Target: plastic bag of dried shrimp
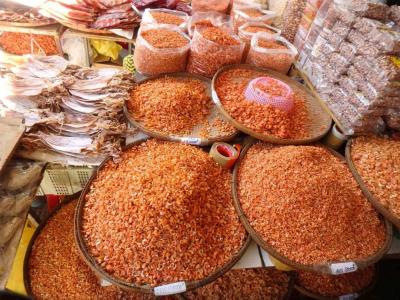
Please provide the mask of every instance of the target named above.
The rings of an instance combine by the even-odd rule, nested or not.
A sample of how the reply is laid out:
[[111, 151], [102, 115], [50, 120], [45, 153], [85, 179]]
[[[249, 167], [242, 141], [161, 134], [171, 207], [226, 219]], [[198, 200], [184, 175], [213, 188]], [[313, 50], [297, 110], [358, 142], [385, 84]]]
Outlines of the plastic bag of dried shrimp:
[[190, 38], [180, 30], [178, 26], [159, 24], [154, 24], [139, 28], [134, 54], [134, 63], [136, 68], [140, 73], [148, 75], [155, 75], [165, 73], [170, 73], [184, 71], [186, 67], [188, 53], [190, 46]]
[[279, 36], [281, 32], [281, 30], [261, 22], [248, 22], [239, 27], [238, 31], [238, 35], [241, 40], [245, 43], [245, 48], [243, 57], [245, 61], [250, 48], [251, 44], [251, 40], [254, 35], [259, 32], [263, 32], [267, 34], [269, 34], [273, 36]]
[[234, 29], [237, 34], [238, 28], [244, 24], [250, 22], [258, 22], [266, 24], [271, 25], [273, 21], [276, 16], [276, 13], [272, 11], [262, 9], [258, 7], [254, 6], [241, 6], [243, 7], [234, 8], [232, 13]]
[[208, 27], [212, 26], [221, 28], [228, 32], [233, 32], [233, 27], [232, 22], [230, 16], [221, 13], [215, 12], [197, 12], [192, 15], [189, 20], [188, 25], [188, 32], [190, 37], [194, 37], [193, 36], [196, 26], [201, 27]]
[[211, 12], [213, 11], [222, 13], [226, 13], [228, 9], [230, 2], [230, 0], [192, 0], [191, 3], [192, 8], [194, 12], [201, 12], [199, 11], [206, 12]]
[[251, 43], [251, 47], [249, 53], [247, 57], [247, 63], [254, 65], [258, 67], [267, 68], [286, 74], [288, 72], [298, 53], [297, 49], [283, 37], [279, 36], [275, 37], [261, 32], [253, 36]]
[[161, 8], [159, 9], [146, 9], [143, 15], [141, 23], [141, 27], [151, 24], [164, 24], [178, 26], [181, 30], [186, 31], [187, 29], [187, 24], [189, 17], [187, 13], [179, 11]]
[[218, 69], [226, 65], [241, 63], [242, 56], [244, 49], [244, 43], [240, 41], [239, 37], [223, 30], [224, 29], [213, 27], [201, 27], [196, 29], [191, 44], [190, 53], [188, 62], [187, 71], [191, 73], [202, 75], [211, 78], [216, 73]]

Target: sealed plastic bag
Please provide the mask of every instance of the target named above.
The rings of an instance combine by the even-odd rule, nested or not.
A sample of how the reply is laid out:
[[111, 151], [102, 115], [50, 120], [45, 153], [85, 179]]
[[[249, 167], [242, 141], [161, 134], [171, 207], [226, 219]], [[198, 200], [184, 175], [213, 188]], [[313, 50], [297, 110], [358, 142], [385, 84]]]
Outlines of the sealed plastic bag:
[[282, 16], [282, 34], [288, 41], [293, 42], [299, 26], [306, 4], [307, 0], [287, 0], [287, 4]]
[[264, 23], [258, 22], [248, 22], [250, 23], [246, 23], [239, 27], [238, 32], [238, 36], [245, 44], [244, 56], [243, 54], [244, 60], [245, 60], [250, 49], [251, 44], [251, 40], [254, 35], [259, 32], [263, 32], [267, 34], [269, 34], [273, 36], [279, 36], [281, 32], [281, 30], [277, 28], [268, 25]]
[[213, 12], [211, 11], [222, 13], [226, 13], [228, 9], [230, 2], [230, 0], [192, 0], [191, 3], [192, 8], [194, 12]]
[[188, 72], [205, 76], [211, 78], [222, 66], [240, 63], [241, 61], [244, 48], [244, 43], [240, 41], [239, 37], [230, 34], [222, 29], [213, 27], [204, 27], [196, 29], [191, 43], [190, 52], [187, 69]]
[[257, 22], [266, 24], [271, 25], [273, 21], [276, 16], [275, 12], [254, 7], [243, 7], [235, 8], [232, 13], [234, 29], [237, 34], [239, 27], [249, 22]]
[[188, 53], [190, 46], [190, 38], [182, 32], [179, 27], [170, 25], [162, 25], [154, 24], [140, 28], [136, 42], [134, 54], [134, 64], [138, 72], [148, 75], [155, 75], [164, 73], [168, 73], [184, 71], [186, 67]]
[[257, 33], [252, 39], [251, 43], [251, 47], [249, 53], [247, 57], [247, 63], [254, 65], [258, 67], [267, 68], [286, 74], [288, 72], [298, 53], [296, 48], [291, 44], [284, 38], [279, 36], [277, 37], [273, 37], [264, 33]]
[[143, 15], [141, 23], [141, 27], [152, 24], [164, 24], [178, 26], [181, 30], [186, 31], [187, 29], [187, 24], [189, 17], [185, 12], [178, 11], [160, 8], [161, 9], [146, 9]]
[[215, 12], [197, 12], [190, 17], [188, 24], [188, 32], [190, 37], [194, 37], [193, 36], [196, 26], [201, 27], [212, 27], [210, 26], [218, 27], [228, 32], [233, 32], [233, 27], [230, 16], [221, 13]]

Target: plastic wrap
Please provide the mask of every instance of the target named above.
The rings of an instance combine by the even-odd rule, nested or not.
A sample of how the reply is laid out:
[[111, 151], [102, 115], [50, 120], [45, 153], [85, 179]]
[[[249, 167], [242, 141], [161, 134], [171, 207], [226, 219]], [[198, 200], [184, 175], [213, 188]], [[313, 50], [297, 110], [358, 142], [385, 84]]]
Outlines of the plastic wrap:
[[384, 116], [384, 120], [388, 127], [389, 127], [396, 130], [400, 130], [400, 109], [390, 109], [389, 111], [388, 109], [387, 115]]
[[302, 35], [297, 34], [294, 40], [293, 44], [296, 48], [300, 54], [300, 56], [304, 48], [306, 40], [302, 37], [300, 36]]
[[213, 12], [211, 11], [222, 13], [226, 13], [228, 9], [230, 2], [230, 0], [192, 0], [191, 3], [192, 8], [194, 12]]
[[344, 74], [347, 70], [350, 64], [350, 61], [349, 61], [344, 57], [338, 53], [336, 51], [328, 56], [329, 58], [329, 64], [330, 68], [332, 71], [334, 76], [338, 76]]
[[340, 54], [350, 62], [353, 61], [354, 58], [357, 52], [357, 48], [354, 45], [347, 42], [342, 42], [339, 48], [339, 50]]
[[[189, 59], [187, 69], [188, 72], [205, 76], [210, 78], [223, 66], [232, 64], [236, 64], [241, 62], [245, 45], [240, 41], [239, 37], [225, 32], [232, 39], [237, 41], [231, 45], [222, 44], [206, 39], [203, 35], [207, 28], [200, 28], [195, 31], [191, 44]], [[221, 30], [223, 34], [225, 31]]]
[[239, 27], [238, 31], [238, 35], [241, 40], [241, 41], [245, 43], [245, 47], [243, 57], [246, 58], [251, 46], [251, 40], [254, 35], [259, 32], [264, 32], [273, 36], [279, 36], [281, 32], [281, 30], [277, 28], [268, 25], [264, 23], [258, 22], [248, 22], [250, 23], [246, 23]]
[[[251, 43], [251, 47], [247, 59], [247, 63], [254, 65], [258, 67], [267, 68], [286, 74], [288, 72], [298, 53], [296, 48], [284, 38], [279, 36], [277, 37], [273, 37], [264, 33], [257, 33], [252, 39]], [[278, 47], [274, 49], [270, 47]]]
[[345, 38], [348, 34], [351, 29], [351, 27], [341, 21], [337, 21], [333, 26], [331, 30], [332, 30], [332, 32], [338, 35], [343, 38]]
[[[190, 40], [188, 36], [183, 33], [179, 27], [170, 25], [162, 25], [154, 24], [140, 28], [136, 42], [134, 54], [134, 61], [136, 69], [142, 74], [151, 75], [184, 71], [185, 70], [190, 46]], [[149, 30], [159, 30], [161, 36], [169, 32], [175, 32], [187, 40], [187, 44], [181, 47], [175, 48], [157, 48], [153, 46], [142, 36], [144, 32]], [[163, 39], [167, 39], [167, 37], [159, 37]]]
[[221, 13], [215, 12], [197, 12], [190, 17], [188, 24], [188, 32], [190, 37], [192, 37], [194, 33], [196, 26], [212, 26], [221, 28], [226, 31], [233, 32], [233, 25], [230, 16]]
[[367, 34], [367, 38], [371, 44], [376, 45], [377, 49], [379, 49], [382, 53], [393, 54], [400, 54], [400, 32], [393, 30], [389, 28], [376, 28]]
[[[186, 31], [187, 29], [187, 25], [189, 17], [187, 13], [179, 11], [161, 8], [157, 9], [146, 9], [142, 16], [141, 27], [153, 24], [164, 24], [178, 26], [181, 30]], [[153, 15], [154, 13], [160, 16], [165, 16], [163, 17], [156, 17]], [[168, 15], [173, 16], [168, 19]], [[183, 19], [180, 23], [179, 19]]]
[[392, 5], [389, 10], [389, 18], [399, 26], [400, 26], [400, 6], [396, 5]]
[[251, 22], [257, 22], [266, 24], [271, 25], [273, 21], [276, 16], [275, 12], [258, 8], [252, 7], [241, 7], [233, 9], [233, 24], [235, 32], [237, 33], [239, 28], [246, 23]]
[[306, 5], [306, 0], [289, 0], [284, 11], [282, 18], [282, 36], [286, 38], [289, 42], [293, 42], [296, 34], [298, 30], [299, 25], [301, 21], [302, 15]]
[[357, 91], [357, 86], [352, 79], [347, 76], [342, 76], [339, 80], [339, 84], [341, 88], [349, 94], [356, 93]]

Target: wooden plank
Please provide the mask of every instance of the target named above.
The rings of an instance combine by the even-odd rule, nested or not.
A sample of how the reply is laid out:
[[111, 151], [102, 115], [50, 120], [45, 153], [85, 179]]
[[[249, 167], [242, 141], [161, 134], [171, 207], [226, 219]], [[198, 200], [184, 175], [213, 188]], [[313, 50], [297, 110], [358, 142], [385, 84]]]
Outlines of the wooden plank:
[[0, 118], [0, 137], [1, 135], [0, 144], [0, 173], [2, 172], [5, 166], [12, 156], [20, 139], [25, 131], [25, 127], [22, 123], [22, 119], [10, 118]]
[[13, 32], [17, 32], [34, 34], [38, 34], [56, 36], [60, 36], [63, 31], [64, 30], [62, 25], [58, 24], [39, 27], [17, 27], [13, 26], [3, 25], [0, 24], [0, 31]]
[[336, 125], [342, 132], [346, 132], [345, 128], [330, 109], [326, 103], [320, 96], [318, 92], [316, 90], [306, 74], [299, 68], [297, 64], [295, 64], [296, 71], [303, 80], [316, 99], [320, 102], [321, 105], [324, 109], [331, 117], [334, 121]]
[[113, 34], [105, 35], [86, 32], [79, 31], [71, 29], [67, 29], [64, 33], [65, 38], [66, 37], [81, 37], [91, 39], [95, 39], [111, 41], [127, 43], [131, 44], [135, 44], [135, 37], [131, 39], [129, 39]]

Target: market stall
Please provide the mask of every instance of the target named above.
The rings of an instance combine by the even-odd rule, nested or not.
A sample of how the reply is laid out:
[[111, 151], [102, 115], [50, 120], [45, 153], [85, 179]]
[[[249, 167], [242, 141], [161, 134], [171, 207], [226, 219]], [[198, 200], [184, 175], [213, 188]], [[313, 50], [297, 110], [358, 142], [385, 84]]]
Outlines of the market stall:
[[22, 2], [10, 0], [0, 4], [0, 156], [0, 289], [38, 299], [350, 299], [374, 294], [384, 273], [382, 260], [391, 260], [395, 265], [400, 255], [400, 135], [398, 131], [400, 99], [400, 7], [373, 0], [202, 1], [64, 0]]

